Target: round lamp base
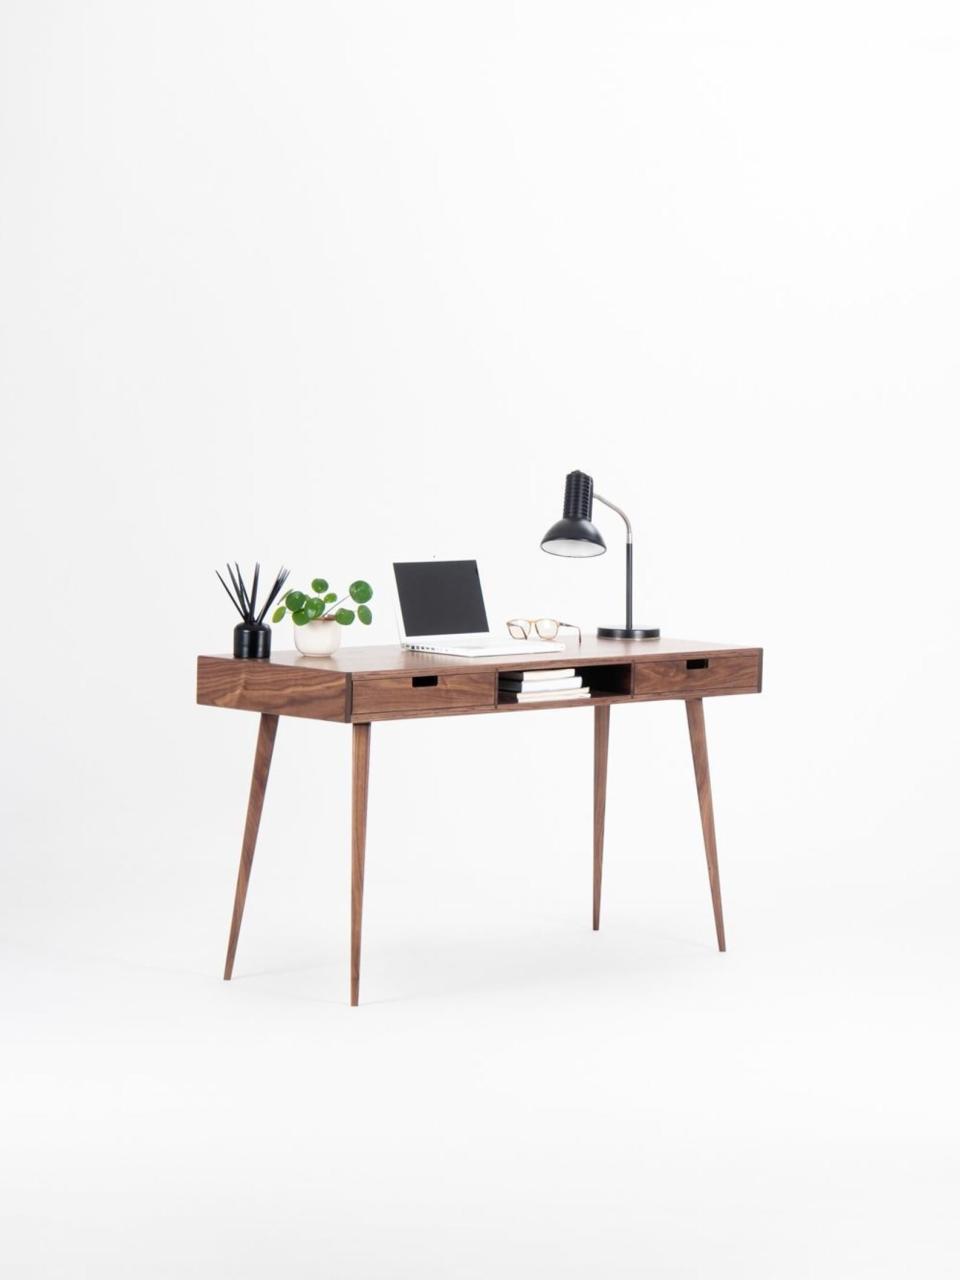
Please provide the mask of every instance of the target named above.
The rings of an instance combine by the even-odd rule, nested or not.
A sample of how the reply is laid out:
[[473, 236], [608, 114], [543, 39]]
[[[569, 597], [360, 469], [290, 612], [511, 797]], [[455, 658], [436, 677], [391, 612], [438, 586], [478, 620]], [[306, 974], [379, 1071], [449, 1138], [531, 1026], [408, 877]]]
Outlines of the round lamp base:
[[660, 628], [636, 628], [598, 627], [597, 632], [598, 638], [635, 639], [656, 639], [660, 637]]

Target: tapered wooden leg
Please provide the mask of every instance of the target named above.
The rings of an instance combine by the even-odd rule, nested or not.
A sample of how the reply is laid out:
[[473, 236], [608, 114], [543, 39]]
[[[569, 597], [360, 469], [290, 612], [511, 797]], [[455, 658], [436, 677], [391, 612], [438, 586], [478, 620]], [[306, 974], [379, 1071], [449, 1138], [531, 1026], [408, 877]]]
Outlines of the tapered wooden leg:
[[710, 777], [702, 698], [686, 700], [686, 711], [697, 789], [717, 938], [720, 952], [725, 952], [725, 939]]
[[223, 978], [228, 981], [232, 976], [235, 956], [255, 849], [279, 717], [271, 714], [261, 714], [260, 723], [236, 888], [234, 906]]
[[610, 706], [603, 704], [595, 707], [594, 745], [594, 822], [593, 855], [593, 931], [599, 930], [602, 878], [609, 732]]
[[362, 918], [370, 749], [371, 723], [354, 723], [353, 728], [352, 757], [352, 848], [351, 871], [351, 964], [350, 1005], [357, 1006], [359, 1002], [359, 992]]

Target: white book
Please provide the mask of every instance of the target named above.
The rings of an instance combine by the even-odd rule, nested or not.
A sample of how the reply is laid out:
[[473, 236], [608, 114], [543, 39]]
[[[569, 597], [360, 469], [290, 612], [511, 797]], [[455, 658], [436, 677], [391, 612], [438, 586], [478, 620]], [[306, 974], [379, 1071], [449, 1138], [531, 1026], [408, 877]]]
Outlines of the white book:
[[515, 681], [528, 681], [551, 680], [574, 677], [576, 673], [574, 668], [555, 669], [537, 669], [529, 671], [504, 671], [500, 672], [500, 678]]
[[516, 692], [530, 692], [554, 690], [579, 689], [583, 683], [582, 676], [571, 676], [566, 678], [533, 681], [528, 679], [518, 680], [501, 677], [500, 688], [506, 690]]
[[552, 691], [520, 692], [505, 691], [504, 695], [506, 699], [519, 702], [556, 701], [587, 699], [591, 696], [589, 688]]

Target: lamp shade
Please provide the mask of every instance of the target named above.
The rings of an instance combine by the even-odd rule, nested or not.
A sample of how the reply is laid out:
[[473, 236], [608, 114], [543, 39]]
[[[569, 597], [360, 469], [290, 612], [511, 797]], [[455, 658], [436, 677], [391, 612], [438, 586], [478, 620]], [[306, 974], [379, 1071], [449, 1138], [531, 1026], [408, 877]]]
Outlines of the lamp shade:
[[600, 531], [592, 522], [593, 486], [592, 477], [580, 471], [573, 471], [567, 475], [565, 483], [563, 517], [548, 530], [541, 542], [541, 549], [551, 554], [569, 557], [590, 557], [603, 554], [606, 550], [606, 544]]

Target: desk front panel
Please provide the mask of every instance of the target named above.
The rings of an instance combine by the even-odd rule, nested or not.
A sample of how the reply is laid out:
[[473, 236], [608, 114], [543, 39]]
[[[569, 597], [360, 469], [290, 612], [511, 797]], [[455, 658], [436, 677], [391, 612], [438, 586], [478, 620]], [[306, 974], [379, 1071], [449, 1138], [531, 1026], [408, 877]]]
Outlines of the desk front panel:
[[373, 649], [346, 652], [331, 659], [306, 659], [294, 654], [280, 654], [267, 661], [244, 661], [225, 656], [199, 657], [197, 672], [198, 703], [266, 713], [353, 723], [380, 720], [501, 712], [518, 712], [665, 699], [683, 699], [760, 692], [762, 681], [762, 649], [699, 645], [694, 642], [667, 642], [673, 650], [635, 645], [597, 645], [592, 653], [584, 642], [583, 650], [569, 645], [565, 656], [529, 662], [538, 668], [573, 666], [593, 692], [588, 700], [520, 703], [500, 699], [498, 685], [500, 673], [517, 667], [516, 658], [475, 662]]

